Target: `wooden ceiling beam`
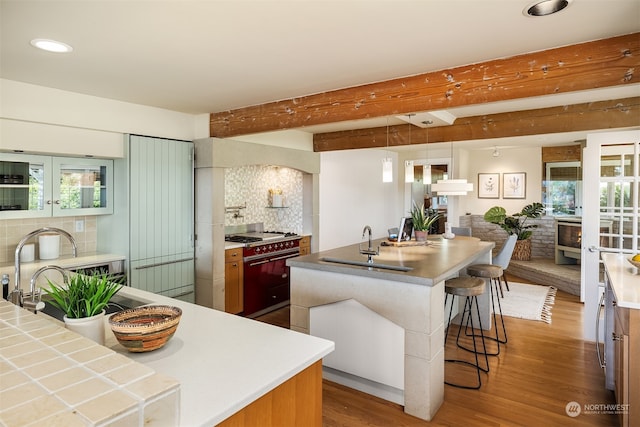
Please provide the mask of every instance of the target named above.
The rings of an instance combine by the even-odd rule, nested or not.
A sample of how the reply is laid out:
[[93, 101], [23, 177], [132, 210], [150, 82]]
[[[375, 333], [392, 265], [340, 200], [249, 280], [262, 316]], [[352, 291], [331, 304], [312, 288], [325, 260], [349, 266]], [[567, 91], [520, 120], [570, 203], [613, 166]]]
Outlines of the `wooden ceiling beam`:
[[429, 128], [421, 128], [408, 124], [389, 126], [389, 131], [384, 127], [315, 134], [313, 145], [316, 152], [366, 148], [387, 147], [432, 143], [476, 140], [578, 131], [582, 131], [640, 126], [640, 97], [586, 103], [565, 106], [478, 116], [457, 119], [453, 125]]
[[215, 137], [230, 137], [238, 135], [297, 128], [313, 125], [445, 109], [461, 106], [540, 96], [636, 83], [640, 80], [640, 38], [640, 32], [627, 35], [536, 52], [412, 76], [242, 108], [228, 111], [211, 113], [210, 118], [210, 136]]

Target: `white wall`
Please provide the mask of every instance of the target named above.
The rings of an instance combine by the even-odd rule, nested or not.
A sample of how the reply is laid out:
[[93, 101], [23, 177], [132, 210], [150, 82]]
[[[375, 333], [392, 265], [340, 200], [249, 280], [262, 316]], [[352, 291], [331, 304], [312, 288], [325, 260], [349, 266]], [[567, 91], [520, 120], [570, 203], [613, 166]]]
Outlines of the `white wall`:
[[388, 228], [398, 227], [402, 213], [402, 205], [398, 190], [398, 179], [391, 183], [382, 183], [382, 159], [390, 155], [394, 160], [394, 172], [398, 171], [397, 154], [381, 150], [349, 150], [321, 153], [320, 194], [319, 208], [320, 233], [319, 249], [324, 250], [360, 242], [364, 225], [371, 225], [374, 238], [386, 237]]
[[39, 131], [40, 128], [49, 130], [53, 127], [72, 128], [77, 132], [66, 132], [72, 139], [77, 135], [78, 140], [73, 143], [87, 145], [103, 143], [104, 138], [94, 143], [90, 136], [84, 140], [86, 133], [81, 130], [93, 131], [88, 135], [95, 135], [101, 131], [106, 139], [116, 134], [116, 141], [122, 142], [121, 134], [128, 133], [192, 141], [196, 135], [203, 132], [196, 128], [205, 126], [205, 121], [199, 116], [85, 95], [4, 79], [0, 79], [0, 117], [5, 122], [18, 122], [23, 125], [18, 128], [23, 130], [25, 125], [33, 124], [33, 135], [42, 134], [41, 143], [32, 149], [28, 140], [22, 140], [22, 131], [18, 132], [8, 131], [1, 134], [0, 149], [10, 150], [15, 148], [15, 141], [20, 140], [24, 151], [32, 151], [58, 153], [64, 152], [64, 147], [53, 141], [49, 141], [49, 145], [42, 145], [42, 141], [47, 141], [47, 131]]
[[[503, 206], [509, 214], [518, 212], [525, 206], [534, 202], [541, 202], [542, 180], [542, 152], [541, 147], [527, 147], [525, 148], [501, 148], [499, 157], [492, 157], [493, 150], [475, 150], [470, 152], [469, 161], [467, 167], [467, 176], [474, 184], [474, 194], [461, 199], [461, 211], [465, 213], [478, 214], [482, 215], [493, 206]], [[502, 174], [511, 172], [526, 172], [526, 188], [525, 199], [502, 199]], [[500, 173], [500, 199], [479, 199], [477, 195], [478, 173]]]
[[[541, 147], [501, 148], [499, 157], [493, 157], [493, 149], [465, 149], [457, 148], [454, 142], [452, 150], [450, 144], [434, 144], [427, 149], [408, 151], [401, 151], [399, 161], [402, 165], [405, 160], [424, 161], [428, 160], [433, 163], [434, 159], [447, 160], [453, 155], [453, 178], [463, 178], [474, 184], [474, 191], [465, 196], [456, 196], [450, 197], [449, 206], [450, 215], [449, 220], [454, 225], [458, 225], [459, 217], [468, 213], [482, 215], [490, 208], [497, 205], [505, 208], [509, 214], [518, 212], [527, 204], [541, 201], [542, 165]], [[502, 199], [502, 174], [506, 172], [525, 172], [527, 181], [525, 199]], [[496, 199], [481, 199], [477, 198], [478, 173], [500, 173], [500, 197]], [[409, 191], [402, 187], [398, 189], [405, 206], [410, 206]]]

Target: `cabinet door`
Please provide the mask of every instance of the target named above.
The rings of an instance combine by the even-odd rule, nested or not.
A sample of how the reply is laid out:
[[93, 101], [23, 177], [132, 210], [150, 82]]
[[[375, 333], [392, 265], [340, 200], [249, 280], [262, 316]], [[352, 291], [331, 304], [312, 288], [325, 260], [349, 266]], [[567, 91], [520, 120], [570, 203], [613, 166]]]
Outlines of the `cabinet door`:
[[53, 157], [53, 172], [54, 176], [53, 189], [53, 216], [63, 216], [109, 214], [113, 213], [113, 160]]
[[237, 314], [243, 311], [242, 288], [242, 263], [238, 261], [225, 262], [225, 311], [229, 313]]
[[[626, 334], [625, 327], [627, 311], [618, 307], [616, 309], [614, 325], [614, 354], [615, 362], [614, 366], [615, 388], [616, 401], [620, 404], [629, 404], [629, 335]], [[621, 427], [629, 427], [628, 413], [623, 411], [619, 414]]]
[[35, 156], [29, 155], [0, 153], [0, 219], [44, 217], [51, 216], [52, 197], [51, 192], [51, 158], [46, 156]]

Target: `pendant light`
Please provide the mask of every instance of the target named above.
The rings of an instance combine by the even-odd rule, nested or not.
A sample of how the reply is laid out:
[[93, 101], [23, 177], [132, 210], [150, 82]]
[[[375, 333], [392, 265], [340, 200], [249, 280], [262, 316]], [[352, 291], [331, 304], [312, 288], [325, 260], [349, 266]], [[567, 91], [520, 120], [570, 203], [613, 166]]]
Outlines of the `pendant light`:
[[[426, 133], [425, 156], [425, 164], [423, 167], [423, 181], [424, 185], [431, 185], [432, 178], [431, 169], [431, 165], [429, 160], [428, 147], [429, 139], [428, 132], [428, 128], [426, 128]], [[429, 194], [430, 192], [433, 190], [429, 190]]]
[[[408, 161], [405, 161], [405, 183], [413, 183], [414, 181], [414, 162], [410, 160], [406, 160]], [[411, 145], [411, 133], [413, 124], [411, 122], [411, 117], [415, 114], [407, 114], [407, 117], [409, 117], [409, 145]]]
[[408, 183], [413, 183], [414, 181], [414, 162], [409, 160], [405, 161], [405, 182]]
[[[393, 163], [392, 158], [388, 157], [384, 157], [382, 161], [382, 179], [383, 183], [393, 182]], [[389, 144], [389, 130], [388, 117], [387, 120], [387, 126], [386, 145], [388, 151]]]
[[[455, 196], [460, 195], [467, 195], [467, 193], [473, 191], [473, 183], [468, 183], [466, 179], [447, 179], [445, 180], [438, 180], [437, 183], [432, 185], [432, 191], [436, 192], [439, 195]], [[453, 166], [454, 162], [453, 153], [453, 145], [451, 142], [451, 174], [453, 177]]]

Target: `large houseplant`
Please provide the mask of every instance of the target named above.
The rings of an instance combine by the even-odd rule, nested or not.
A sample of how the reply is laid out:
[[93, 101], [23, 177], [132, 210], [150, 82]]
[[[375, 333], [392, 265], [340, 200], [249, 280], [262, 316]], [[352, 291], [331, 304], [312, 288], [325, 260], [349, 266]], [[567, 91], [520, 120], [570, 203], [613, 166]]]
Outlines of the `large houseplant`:
[[431, 210], [425, 210], [423, 205], [418, 206], [414, 201], [413, 207], [410, 213], [411, 215], [413, 225], [416, 238], [417, 241], [425, 241], [430, 228], [440, 216], [440, 214]]
[[531, 242], [530, 238], [534, 229], [539, 226], [536, 224], [527, 224], [527, 219], [540, 218], [544, 210], [544, 206], [540, 203], [536, 202], [525, 206], [520, 212], [508, 216], [505, 209], [499, 206], [495, 206], [489, 209], [484, 215], [485, 221], [498, 225], [510, 235], [517, 234], [517, 241], [512, 258], [518, 260], [530, 260], [531, 256]]
[[110, 300], [121, 288], [121, 284], [110, 280], [109, 276], [105, 275], [95, 276], [89, 276], [82, 274], [74, 274], [66, 285], [60, 286], [47, 279], [49, 286], [48, 293], [53, 299], [49, 302], [54, 306], [65, 312], [64, 321], [67, 328], [86, 336], [101, 344], [104, 344], [104, 321], [105, 309]]

